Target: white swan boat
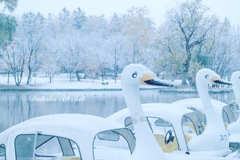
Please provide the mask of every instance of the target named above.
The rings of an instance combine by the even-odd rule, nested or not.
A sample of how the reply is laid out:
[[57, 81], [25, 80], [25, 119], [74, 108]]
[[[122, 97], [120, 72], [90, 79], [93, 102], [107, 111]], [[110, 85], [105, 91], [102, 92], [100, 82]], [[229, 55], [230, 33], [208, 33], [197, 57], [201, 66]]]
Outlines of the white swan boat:
[[135, 139], [131, 131], [127, 128], [123, 128], [118, 124], [104, 118], [90, 115], [72, 114], [58, 114], [54, 115], [42, 116], [28, 120], [10, 128], [0, 134], [0, 160], [104, 160], [126, 160], [130, 158], [135, 146]]
[[[186, 99], [180, 100], [173, 103], [172, 104], [176, 106], [181, 107], [187, 108], [196, 111], [200, 117], [200, 115], [205, 118], [202, 118], [202, 122], [206, 125], [206, 121], [204, 121], [213, 115], [211, 114], [217, 115], [221, 120], [222, 118], [222, 122], [225, 126], [230, 136], [229, 135], [230, 146], [232, 150], [236, 150], [240, 148], [240, 118], [236, 119], [234, 112], [230, 106], [225, 103], [216, 100], [210, 99], [210, 98], [205, 87], [205, 92], [202, 87], [198, 87], [199, 94], [200, 98], [196, 98]], [[239, 76], [240, 78], [240, 72], [234, 72], [232, 75], [231, 80], [234, 93], [236, 98], [236, 102], [239, 104], [240, 98], [240, 81]], [[208, 102], [209, 105], [209, 100], [213, 109], [212, 112], [208, 111], [208, 115], [207, 118], [205, 114], [206, 110], [206, 103], [203, 106], [203, 102], [207, 102]], [[212, 127], [213, 131], [215, 127]], [[197, 84], [199, 83], [201, 82], [197, 82]]]
[[[179, 153], [173, 154], [174, 153], [165, 155], [161, 149], [154, 136], [151, 129], [143, 110], [141, 105], [139, 93], [139, 87], [146, 84], [160, 86], [172, 86], [169, 84], [167, 84], [160, 81], [155, 77], [154, 73], [144, 66], [139, 64], [132, 64], [125, 67], [122, 73], [122, 88], [124, 96], [129, 112], [133, 126], [136, 139], [136, 147], [131, 159], [142, 160], [148, 159], [152, 160], [181, 159], [191, 159], [198, 160], [212, 159], [210, 160], [216, 159], [220, 160], [221, 159], [238, 159], [238, 155], [236, 153], [229, 155], [225, 157], [203, 156], [205, 155], [198, 156], [194, 156], [186, 154]], [[208, 151], [216, 151], [216, 148], [221, 152], [227, 150], [228, 150], [228, 137], [222, 141], [216, 137], [212, 137], [210, 134], [210, 138], [214, 138], [213, 143], [216, 139], [216, 144], [210, 144], [210, 149], [212, 146], [217, 147], [210, 150], [207, 146]], [[216, 132], [221, 135], [226, 133], [226, 130], [219, 127]], [[200, 149], [207, 151], [205, 148], [199, 148], [203, 145], [197, 146], [199, 147], [195, 146], [192, 144], [195, 150]], [[193, 140], [203, 135], [204, 131], [200, 136], [195, 137]], [[206, 127], [205, 131], [208, 129]], [[213, 141], [210, 139], [211, 143]], [[202, 144], [205, 142], [203, 140]], [[208, 131], [208, 133], [212, 133]], [[169, 138], [166, 139], [169, 140]]]

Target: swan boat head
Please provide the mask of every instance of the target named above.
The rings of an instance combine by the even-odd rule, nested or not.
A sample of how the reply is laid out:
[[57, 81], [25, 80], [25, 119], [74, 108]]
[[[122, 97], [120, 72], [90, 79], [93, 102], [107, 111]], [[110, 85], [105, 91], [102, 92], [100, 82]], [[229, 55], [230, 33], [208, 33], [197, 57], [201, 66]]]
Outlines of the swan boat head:
[[142, 85], [146, 85], [163, 86], [168, 86], [172, 87], [174, 85], [167, 83], [161, 82], [150, 69], [143, 65], [139, 64], [131, 64], [127, 66], [126, 66], [122, 72], [122, 77], [121, 82], [125, 84], [126, 83], [130, 86], [132, 86], [138, 88]]
[[156, 140], [150, 128], [141, 106], [139, 91], [139, 87], [143, 85], [166, 86], [174, 86], [171, 84], [165, 83], [160, 81], [151, 70], [144, 66], [140, 64], [131, 64], [126, 66], [122, 72], [121, 79], [123, 94], [131, 117], [135, 132], [136, 142], [136, 147], [134, 153], [133, 151], [132, 159], [141, 160], [145, 159], [158, 160], [165, 160], [166, 158]]
[[210, 69], [206, 68], [202, 69], [197, 72], [196, 78], [196, 82], [197, 86], [200, 86], [205, 88], [209, 86], [207, 85], [216, 84], [220, 84], [231, 85], [231, 83], [223, 81], [219, 75], [217, 73]]

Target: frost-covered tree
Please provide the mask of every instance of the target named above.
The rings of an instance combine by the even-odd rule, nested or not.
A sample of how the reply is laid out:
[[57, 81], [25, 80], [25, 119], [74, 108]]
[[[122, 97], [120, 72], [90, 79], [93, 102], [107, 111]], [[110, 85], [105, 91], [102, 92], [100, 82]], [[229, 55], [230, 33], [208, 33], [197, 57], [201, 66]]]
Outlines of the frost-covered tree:
[[232, 72], [240, 69], [239, 56], [240, 58], [240, 26], [236, 27], [233, 31], [233, 43], [234, 49], [233, 47], [234, 51], [234, 57], [230, 64], [230, 73]]
[[3, 59], [5, 63], [8, 67], [8, 71], [13, 75], [16, 86], [20, 86], [22, 79], [24, 70], [26, 54], [26, 50], [23, 50], [23, 49], [20, 44], [16, 41], [9, 44], [4, 49]]
[[105, 80], [107, 71], [110, 67], [109, 64], [108, 53], [107, 55], [106, 50], [102, 49], [99, 49], [96, 54], [96, 60], [95, 64], [96, 62], [97, 71], [100, 76], [102, 80], [102, 84], [106, 84], [104, 80]]
[[129, 10], [127, 15], [125, 17], [125, 23], [123, 31], [124, 36], [126, 37], [124, 47], [125, 51], [124, 56], [126, 64], [133, 63], [142, 63], [145, 59], [147, 54], [146, 50], [147, 50], [150, 44], [148, 44], [152, 41], [150, 40], [152, 35], [151, 31], [153, 28], [153, 24], [151, 20], [147, 17], [148, 11], [146, 7], [138, 8], [133, 7]]
[[87, 50], [89, 46], [91, 34], [85, 33], [86, 32], [88, 28], [83, 26], [85, 26], [85, 13], [80, 10], [80, 9], [73, 11], [73, 13], [65, 9], [63, 9], [61, 13], [59, 15], [57, 21], [57, 28], [60, 28], [60, 31], [58, 32], [57, 39], [59, 51], [58, 52], [58, 57], [57, 61], [62, 71], [69, 73], [69, 78], [71, 82], [73, 77], [76, 73], [77, 80], [80, 81], [80, 77], [79, 73], [85, 70], [87, 61], [87, 55], [88, 51]]
[[5, 10], [12, 12], [17, 6], [17, 4], [18, 0], [0, 0], [0, 46], [5, 47], [9, 41], [12, 41], [13, 34], [15, 31], [16, 25], [17, 25], [15, 17], [8, 15], [5, 14]]
[[212, 29], [208, 36], [208, 40], [207, 38], [205, 42], [201, 47], [201, 54], [196, 55], [198, 56], [199, 63], [206, 67], [210, 68], [214, 70], [222, 76], [226, 75], [226, 71], [229, 69], [230, 65], [229, 65], [233, 59], [234, 55], [234, 50], [235, 46], [233, 45], [234, 43], [234, 38], [233, 36], [231, 27], [228, 20], [226, 18], [223, 23], [219, 22], [220, 21], [216, 22], [217, 26], [216, 24], [213, 31]]
[[83, 38], [80, 34], [81, 33], [74, 33], [76, 34], [66, 36], [65, 39], [64, 49], [63, 47], [60, 53], [60, 57], [59, 61], [62, 65], [62, 69], [64, 69], [69, 75], [70, 81], [74, 80], [72, 79], [75, 73], [76, 76], [78, 81], [80, 81], [80, 76], [79, 74], [80, 72], [85, 70], [87, 61], [88, 61], [87, 57], [89, 44], [85, 39], [80, 39]]
[[13, 35], [15, 31], [17, 25], [15, 17], [9, 16], [10, 15], [5, 15], [2, 13], [0, 13], [0, 46], [8, 45], [5, 43], [9, 43], [8, 42], [13, 40]]
[[17, 24], [16, 21], [15, 17], [8, 15], [5, 14], [5, 11], [9, 11], [12, 12], [17, 6], [17, 4], [18, 0], [0, 0], [0, 43], [1, 51], [0, 55], [1, 65], [0, 69], [2, 70], [6, 70], [8, 74], [8, 81], [9, 83], [10, 66], [7, 64], [3, 62], [7, 62], [3, 58], [9, 53], [11, 49], [9, 51], [9, 46], [11, 46], [13, 39], [13, 35], [16, 29]]
[[121, 60], [122, 59], [121, 55], [124, 47], [124, 37], [122, 34], [124, 26], [123, 18], [118, 15], [115, 13], [114, 13], [110, 20], [109, 25], [109, 32], [111, 33], [109, 36], [107, 41], [106, 42], [109, 49], [108, 50], [110, 51], [108, 51], [111, 56], [107, 59], [110, 59], [111, 57], [110, 63], [110, 67], [113, 71], [113, 74], [115, 82], [116, 84], [116, 80], [119, 72], [119, 70], [122, 66], [123, 68]]
[[182, 53], [184, 52], [184, 48], [179, 37], [179, 34], [175, 32], [166, 24], [162, 24], [159, 29], [157, 33], [157, 38], [154, 45], [156, 50], [156, 54], [155, 55], [156, 59], [154, 64], [155, 66], [156, 72], [159, 73], [161, 78], [167, 78], [171, 77], [173, 79], [179, 78], [180, 73], [181, 73], [183, 68], [182, 65], [184, 62], [184, 58]]
[[205, 42], [209, 34], [214, 28], [217, 24], [216, 17], [207, 15], [208, 8], [201, 4], [201, 0], [196, 0], [192, 1], [188, 1], [181, 3], [178, 7], [167, 12], [167, 21], [168, 25], [172, 28], [172, 32], [176, 32], [176, 38], [179, 38], [179, 44], [184, 48], [184, 52], [181, 53], [184, 59], [182, 71], [183, 79], [183, 84], [186, 84], [186, 78], [191, 83], [193, 78], [195, 74], [192, 75], [192, 70], [197, 70], [199, 69], [196, 57], [199, 52], [201, 52], [201, 47]]
[[2, 71], [6, 71], [8, 75], [8, 79], [7, 82], [9, 83], [10, 70], [11, 70], [9, 65], [8, 64], [4, 59], [2, 59], [7, 53], [8, 55], [9, 50], [6, 49], [11, 45], [13, 40], [13, 36], [15, 32], [16, 26], [17, 25], [16, 20], [14, 17], [8, 16], [1, 13], [0, 14], [0, 47], [2, 50], [2, 52], [0, 54], [0, 62], [1, 66], [0, 68]]
[[35, 13], [30, 12], [23, 14], [23, 15], [20, 20], [17, 32], [18, 32], [18, 38], [19, 42], [17, 43], [21, 43], [21, 45], [27, 53], [26, 58], [26, 62], [28, 74], [27, 83], [28, 84], [30, 83], [32, 72], [37, 70], [37, 68], [40, 64], [40, 58], [41, 52], [43, 48], [42, 42], [44, 37], [44, 31], [43, 33], [44, 27], [44, 16], [39, 13], [35, 14]]
[[103, 78], [101, 79], [104, 80], [105, 74], [104, 73], [109, 66], [109, 63], [111, 59], [111, 55], [109, 51], [109, 47], [107, 44], [108, 39], [110, 35], [110, 33], [108, 29], [108, 23], [104, 16], [90, 16], [92, 17], [88, 17], [85, 28], [84, 32], [88, 35], [89, 46], [88, 53], [87, 51], [88, 56], [87, 56], [90, 63], [87, 64], [88, 68], [97, 75], [99, 75]]
[[6, 9], [7, 10], [11, 12], [15, 10], [18, 4], [18, 0], [0, 0], [1, 13], [4, 13]]
[[41, 58], [42, 56], [41, 62], [40, 71], [46, 74], [46, 75], [49, 79], [50, 84], [56, 74], [60, 73], [60, 65], [58, 64], [60, 56], [59, 58], [59, 56], [61, 45], [62, 37], [59, 31], [59, 27], [56, 19], [54, 15], [49, 14], [45, 22], [46, 26], [45, 24], [44, 34], [45, 34], [44, 40], [42, 43], [44, 47], [44, 48]]
[[49, 83], [52, 83], [54, 76], [60, 72], [60, 68], [57, 63], [56, 57], [57, 53], [52, 52], [48, 51], [48, 53], [43, 55], [42, 58], [42, 62], [40, 71], [44, 73], [46, 73], [46, 75], [49, 79]]
[[73, 11], [72, 15], [73, 19], [73, 26], [76, 27], [74, 28], [78, 30], [81, 29], [81, 28], [84, 24], [86, 20], [87, 16], [86, 18], [85, 12], [84, 12], [79, 8], [77, 8], [77, 9]]
[[[56, 20], [58, 24], [58, 28], [59, 27], [57, 30], [59, 31], [58, 34], [70, 34], [73, 27], [73, 20], [71, 14], [71, 12], [65, 8], [63, 8], [61, 12], [58, 15]], [[70, 31], [70, 33], [67, 32]]]

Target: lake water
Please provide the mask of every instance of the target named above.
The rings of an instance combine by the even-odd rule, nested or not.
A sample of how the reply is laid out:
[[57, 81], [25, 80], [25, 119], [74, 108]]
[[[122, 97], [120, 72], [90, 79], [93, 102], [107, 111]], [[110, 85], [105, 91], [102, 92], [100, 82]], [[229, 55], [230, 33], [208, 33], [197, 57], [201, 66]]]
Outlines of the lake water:
[[[64, 113], [76, 113], [96, 115], [102, 117], [106, 117], [126, 107], [126, 105], [121, 91], [103, 91], [69, 92], [65, 91], [59, 92], [35, 92], [26, 91], [22, 92], [0, 92], [0, 132], [18, 123], [31, 118], [43, 115], [51, 114]], [[173, 102], [181, 99], [198, 97], [197, 93], [161, 93], [157, 90], [140, 90], [141, 100], [142, 103], [159, 102]], [[234, 97], [232, 93], [223, 93], [219, 94], [212, 94], [211, 97], [218, 100], [228, 103], [234, 100]]]

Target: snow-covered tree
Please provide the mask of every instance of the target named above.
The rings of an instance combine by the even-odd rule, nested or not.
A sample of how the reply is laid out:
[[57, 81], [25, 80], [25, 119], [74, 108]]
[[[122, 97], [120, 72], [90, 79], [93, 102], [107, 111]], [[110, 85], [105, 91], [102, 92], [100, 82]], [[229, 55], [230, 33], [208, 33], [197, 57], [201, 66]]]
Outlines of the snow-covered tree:
[[9, 10], [7, 11], [13, 12], [16, 8], [18, 4], [18, 0], [0, 0], [0, 8], [1, 6], [0, 12], [3, 13], [6, 11], [4, 10]]
[[[3, 51], [2, 53], [4, 54], [3, 52], [8, 52], [7, 49], [11, 43], [11, 42], [13, 39], [13, 35], [16, 29], [17, 24], [16, 21], [15, 17], [5, 14], [5, 11], [10, 11], [10, 12], [14, 11], [14, 10], [17, 6], [17, 0], [0, 0], [0, 46]], [[5, 64], [1, 65], [0, 69], [7, 69], [2, 67]], [[0, 58], [2, 58], [4, 56], [0, 54]]]
[[60, 73], [60, 65], [58, 64], [60, 48], [61, 48], [61, 44], [62, 38], [59, 33], [59, 29], [57, 21], [55, 16], [50, 14], [49, 14], [45, 22], [44, 35], [45, 35], [44, 40], [42, 43], [43, 47], [44, 45], [44, 50], [42, 51], [40, 71], [44, 73], [46, 73], [46, 75], [49, 79], [50, 84], [56, 74]]
[[43, 33], [44, 27], [44, 16], [39, 13], [35, 14], [35, 13], [30, 12], [23, 14], [23, 15], [20, 20], [17, 32], [18, 32], [18, 37], [16, 38], [20, 41], [17, 43], [21, 43], [22, 48], [27, 51], [26, 60], [27, 69], [28, 73], [27, 84], [29, 84], [31, 79], [32, 73], [32, 72], [37, 70], [37, 68], [40, 64], [40, 56], [42, 52], [43, 47], [42, 43], [44, 36], [44, 31]]
[[186, 77], [190, 83], [195, 76], [195, 70], [199, 70], [199, 66], [197, 56], [201, 51], [201, 47], [206, 41], [210, 37], [208, 37], [210, 33], [215, 27], [218, 24], [215, 16], [208, 16], [207, 14], [208, 8], [201, 4], [201, 0], [195, 0], [193, 1], [188, 1], [181, 3], [178, 7], [167, 12], [167, 23], [170, 28], [172, 28], [172, 32], [176, 33], [174, 38], [178, 38], [179, 42], [177, 44], [183, 46], [185, 51], [181, 53], [184, 59], [182, 71], [183, 79], [183, 84], [186, 84]]
[[17, 42], [13, 42], [7, 45], [3, 52], [3, 60], [7, 66], [8, 68], [9, 73], [10, 73], [13, 75], [16, 86], [20, 86], [22, 80], [24, 69], [26, 58], [26, 50], [23, 50], [22, 46], [16, 41]]
[[73, 24], [74, 28], [78, 30], [81, 29], [81, 28], [84, 24], [86, 20], [86, 17], [85, 12], [84, 12], [79, 8], [77, 8], [77, 9], [73, 11], [72, 15], [73, 19]]
[[126, 37], [124, 47], [125, 51], [124, 56], [126, 63], [126, 64], [133, 63], [143, 63], [148, 54], [146, 51], [149, 48], [151, 40], [153, 25], [152, 21], [147, 17], [148, 11], [146, 7], [138, 8], [133, 7], [129, 10], [127, 15], [125, 17], [125, 23], [123, 31], [124, 36]]
[[[75, 73], [78, 81], [80, 80], [79, 72], [85, 70], [87, 61], [86, 56], [87, 50], [89, 46], [89, 41], [91, 36], [87, 34], [82, 30], [86, 29], [84, 27], [85, 19], [84, 12], [83, 12], [79, 9], [74, 11], [73, 14], [69, 11], [65, 9], [59, 14], [58, 20], [58, 24], [57, 26], [62, 29], [58, 33], [57, 39], [59, 48], [58, 57], [57, 61], [62, 71], [69, 73], [69, 77], [71, 82], [73, 77]], [[80, 18], [82, 19], [77, 19]]]
[[156, 56], [155, 63], [154, 62], [156, 72], [159, 73], [161, 78], [167, 78], [171, 77], [173, 79], [179, 78], [179, 76], [181, 73], [183, 68], [182, 64], [184, 63], [184, 58], [182, 53], [184, 53], [184, 48], [181, 41], [178, 33], [173, 31], [171, 27], [170, 27], [166, 24], [162, 24], [159, 29], [157, 33], [157, 38], [155, 42], [155, 47], [156, 51], [155, 58]]
[[109, 32], [111, 33], [109, 36], [107, 41], [106, 42], [108, 47], [108, 51], [110, 56], [108, 59], [110, 59], [111, 57], [110, 63], [110, 67], [113, 71], [113, 74], [115, 82], [116, 84], [117, 75], [118, 77], [119, 70], [121, 67], [123, 68], [121, 60], [122, 59], [121, 55], [123, 51], [124, 45], [124, 41], [125, 37], [122, 35], [124, 23], [123, 20], [123, 18], [118, 15], [115, 13], [114, 13], [110, 20], [109, 25]]
[[203, 53], [199, 59], [201, 58], [202, 59], [202, 63], [205, 63], [204, 67], [208, 67], [212, 69], [218, 73], [222, 76], [226, 76], [226, 71], [229, 69], [230, 65], [229, 65], [233, 59], [235, 53], [234, 52], [234, 41], [231, 27], [228, 20], [226, 18], [223, 23], [219, 22], [218, 21], [218, 25], [216, 25], [214, 30], [208, 35], [209, 37], [206, 42], [202, 48], [202, 53]]

